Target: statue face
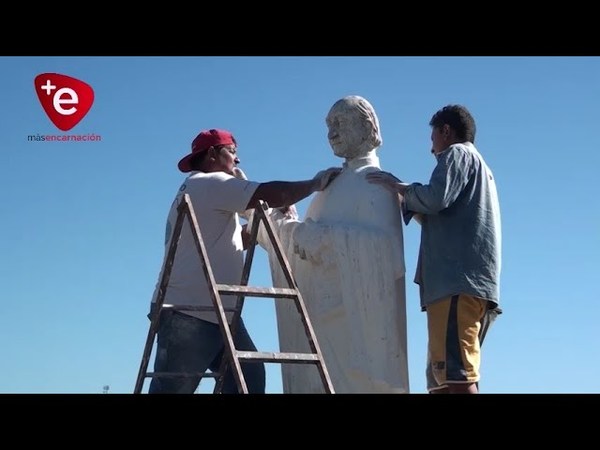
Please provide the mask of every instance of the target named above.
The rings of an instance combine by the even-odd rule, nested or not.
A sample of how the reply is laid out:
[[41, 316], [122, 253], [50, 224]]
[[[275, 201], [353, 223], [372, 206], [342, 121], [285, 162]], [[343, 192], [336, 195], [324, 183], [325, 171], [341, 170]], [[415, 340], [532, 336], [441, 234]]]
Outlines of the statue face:
[[326, 123], [328, 127], [328, 138], [330, 145], [336, 156], [347, 158], [352, 158], [366, 155], [373, 148], [369, 148], [369, 137], [372, 132], [370, 123], [360, 112], [357, 108], [342, 102], [338, 102], [331, 109], [326, 119]]

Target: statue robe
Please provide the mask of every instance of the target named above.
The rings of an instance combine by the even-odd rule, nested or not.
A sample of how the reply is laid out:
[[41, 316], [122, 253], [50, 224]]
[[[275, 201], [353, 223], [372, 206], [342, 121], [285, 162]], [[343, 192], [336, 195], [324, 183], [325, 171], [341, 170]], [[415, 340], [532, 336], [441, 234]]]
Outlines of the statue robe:
[[[399, 198], [379, 185], [367, 183], [365, 174], [379, 169], [379, 160], [373, 151], [370, 156], [350, 160], [335, 180], [323, 191], [317, 193], [309, 206], [303, 222], [286, 218], [279, 210], [271, 209], [270, 214], [304, 301], [336, 393], [408, 393], [407, 340], [403, 227]], [[275, 301], [280, 352], [311, 352], [306, 334], [292, 300], [279, 299]], [[315, 364], [282, 364], [283, 393], [324, 393], [324, 388]], [[266, 232], [261, 225], [258, 242], [268, 252], [274, 287], [288, 287]]]

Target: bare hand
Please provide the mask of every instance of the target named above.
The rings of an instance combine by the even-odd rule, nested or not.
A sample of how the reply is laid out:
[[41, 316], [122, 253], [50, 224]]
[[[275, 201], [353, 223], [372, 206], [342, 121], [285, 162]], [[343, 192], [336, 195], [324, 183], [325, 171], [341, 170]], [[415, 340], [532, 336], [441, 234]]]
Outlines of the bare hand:
[[299, 216], [296, 208], [293, 204], [291, 205], [278, 208], [279, 211], [284, 214], [285, 218], [287, 219], [298, 220]]
[[233, 170], [233, 176], [239, 179], [244, 180], [248, 180], [247, 176], [245, 174], [240, 168], [236, 167], [234, 167]]
[[374, 172], [366, 174], [366, 179], [369, 183], [382, 185], [385, 188], [396, 194], [403, 195], [409, 185], [403, 182], [392, 174], [388, 172], [382, 171]]
[[317, 173], [313, 179], [317, 184], [316, 191], [322, 191], [338, 176], [342, 169], [340, 168], [335, 167], [320, 171]]

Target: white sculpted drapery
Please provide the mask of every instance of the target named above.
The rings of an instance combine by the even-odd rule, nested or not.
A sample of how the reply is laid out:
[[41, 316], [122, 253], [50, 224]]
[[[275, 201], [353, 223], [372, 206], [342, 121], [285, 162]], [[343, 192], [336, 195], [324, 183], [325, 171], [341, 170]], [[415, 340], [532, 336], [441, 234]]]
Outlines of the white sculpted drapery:
[[[407, 341], [404, 252], [401, 214], [399, 198], [382, 187], [365, 181], [366, 173], [380, 169], [378, 158], [373, 150], [366, 156], [348, 160], [339, 176], [323, 191], [316, 194], [302, 222], [286, 218], [279, 210], [270, 210], [274, 225], [304, 300], [336, 392], [341, 393], [408, 393]], [[306, 335], [293, 301], [277, 300], [276, 305], [280, 352], [310, 352]], [[282, 364], [283, 387], [284, 393], [320, 393], [325, 391], [315, 365]], [[258, 243], [268, 251], [274, 287], [288, 287], [265, 230], [261, 225]]]

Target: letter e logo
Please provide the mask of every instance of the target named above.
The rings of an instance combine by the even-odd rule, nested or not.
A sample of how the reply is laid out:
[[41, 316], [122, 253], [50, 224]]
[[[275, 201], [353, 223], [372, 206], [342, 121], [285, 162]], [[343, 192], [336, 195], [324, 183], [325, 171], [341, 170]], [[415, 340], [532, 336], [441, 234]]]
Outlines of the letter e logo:
[[55, 73], [44, 73], [36, 76], [34, 82], [35, 90], [42, 106], [48, 117], [57, 128], [63, 131], [68, 131], [77, 125], [89, 111], [94, 101], [94, 92], [91, 86], [84, 82], [72, 77]]

